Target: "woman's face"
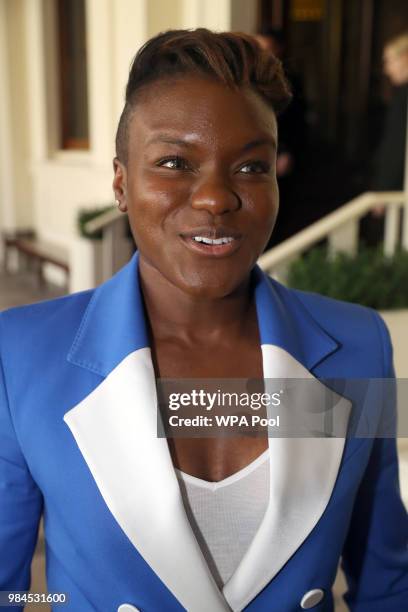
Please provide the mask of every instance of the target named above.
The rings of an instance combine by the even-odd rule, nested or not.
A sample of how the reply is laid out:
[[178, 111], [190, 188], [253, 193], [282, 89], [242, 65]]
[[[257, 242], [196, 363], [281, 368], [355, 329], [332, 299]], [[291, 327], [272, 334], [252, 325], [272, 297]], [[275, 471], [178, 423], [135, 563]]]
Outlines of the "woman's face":
[[391, 47], [386, 47], [384, 51], [383, 58], [384, 73], [388, 76], [392, 84], [397, 86], [402, 85], [408, 81], [408, 52], [397, 52]]
[[141, 270], [155, 269], [172, 284], [190, 295], [205, 298], [223, 297], [230, 294], [248, 279], [249, 273], [270, 237], [278, 211], [278, 194], [275, 169], [277, 130], [275, 114], [253, 90], [235, 92], [216, 80], [192, 76], [150, 84], [136, 106], [129, 124], [128, 161], [126, 166], [115, 160], [114, 194], [127, 206], [132, 232], [140, 253]]

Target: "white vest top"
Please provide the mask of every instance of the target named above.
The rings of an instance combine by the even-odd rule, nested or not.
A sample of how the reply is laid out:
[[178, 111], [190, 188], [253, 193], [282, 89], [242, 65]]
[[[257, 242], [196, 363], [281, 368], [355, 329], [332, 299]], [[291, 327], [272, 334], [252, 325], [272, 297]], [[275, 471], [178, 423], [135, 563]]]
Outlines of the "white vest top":
[[254, 537], [264, 516], [269, 500], [269, 448], [264, 453], [244, 468], [219, 482], [211, 482], [194, 477], [175, 468], [188, 518], [209, 567], [220, 590], [234, 572]]

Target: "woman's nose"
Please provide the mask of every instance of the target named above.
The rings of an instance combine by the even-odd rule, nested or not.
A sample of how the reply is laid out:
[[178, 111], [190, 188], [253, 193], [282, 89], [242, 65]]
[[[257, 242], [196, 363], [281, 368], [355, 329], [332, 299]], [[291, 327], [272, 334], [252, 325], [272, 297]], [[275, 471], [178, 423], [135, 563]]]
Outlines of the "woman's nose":
[[228, 183], [221, 180], [207, 180], [197, 188], [192, 196], [191, 203], [192, 207], [197, 210], [206, 210], [213, 215], [219, 215], [228, 212], [233, 212], [237, 210], [241, 207], [241, 200]]

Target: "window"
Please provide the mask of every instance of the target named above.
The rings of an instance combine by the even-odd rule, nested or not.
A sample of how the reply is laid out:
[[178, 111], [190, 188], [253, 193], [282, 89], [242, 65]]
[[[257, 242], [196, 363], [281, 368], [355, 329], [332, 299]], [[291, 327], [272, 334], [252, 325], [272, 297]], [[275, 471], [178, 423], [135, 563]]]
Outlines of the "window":
[[57, 23], [59, 60], [58, 64], [60, 93], [60, 145], [62, 149], [89, 149], [88, 111], [87, 78], [86, 29], [85, 4], [84, 0], [57, 0]]

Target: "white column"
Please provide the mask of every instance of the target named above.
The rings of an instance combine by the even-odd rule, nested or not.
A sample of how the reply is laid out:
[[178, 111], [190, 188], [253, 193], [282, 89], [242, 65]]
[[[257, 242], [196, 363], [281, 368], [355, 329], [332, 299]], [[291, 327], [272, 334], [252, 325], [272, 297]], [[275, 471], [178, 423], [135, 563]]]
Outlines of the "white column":
[[203, 21], [202, 17], [203, 9], [203, 3], [196, 0], [183, 0], [182, 9], [182, 28], [195, 28], [203, 26]]
[[25, 0], [25, 34], [27, 42], [26, 46], [27, 52], [27, 74], [29, 98], [27, 105], [30, 115], [30, 159], [35, 163], [44, 160], [47, 156], [48, 152], [47, 131], [47, 106], [46, 99], [44, 54], [43, 5], [42, 0]]
[[328, 236], [329, 250], [330, 256], [333, 256], [339, 252], [347, 253], [351, 255], [355, 255], [358, 247], [358, 221], [355, 217], [344, 223], [335, 230], [330, 232]]
[[113, 75], [112, 84], [114, 96], [114, 116], [115, 128], [124, 104], [125, 93], [125, 89], [128, 78], [129, 70], [132, 60], [138, 50], [147, 39], [147, 0], [112, 0], [113, 4]]
[[13, 155], [12, 146], [12, 140], [10, 127], [11, 121], [11, 114], [9, 95], [10, 88], [9, 83], [9, 68], [10, 64], [8, 55], [7, 44], [6, 9], [6, 4], [7, 0], [0, 0], [0, 90], [2, 93], [2, 98], [0, 106], [0, 230], [13, 229], [15, 222], [14, 203], [13, 175], [10, 171], [10, 161]]
[[405, 197], [405, 202], [403, 216], [403, 226], [402, 241], [402, 245], [404, 249], [408, 250], [408, 108], [407, 110], [407, 130], [406, 139], [405, 162], [404, 189]]
[[398, 234], [400, 213], [400, 208], [394, 205], [387, 205], [385, 212], [385, 221], [384, 244], [384, 254], [388, 256], [394, 255], [397, 243], [398, 238]]
[[70, 266], [69, 289], [70, 293], [87, 290], [95, 287], [101, 280], [99, 272], [101, 265], [101, 241], [95, 241], [80, 237], [78, 237], [72, 240], [70, 247]]
[[114, 154], [114, 140], [118, 119], [123, 106], [125, 89], [131, 61], [139, 48], [146, 40], [147, 4], [148, 0], [86, 0], [88, 75], [88, 89], [91, 151], [93, 159], [98, 164], [107, 165]]
[[107, 165], [113, 154], [114, 125], [113, 106], [114, 95], [112, 74], [113, 68], [112, 51], [113, 47], [112, 20], [113, 13], [111, 0], [86, 0], [86, 32], [87, 54], [88, 83], [89, 126], [91, 155], [94, 162], [99, 165]]

